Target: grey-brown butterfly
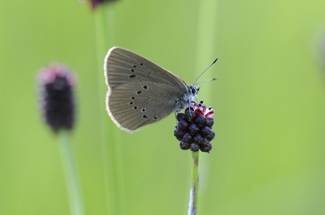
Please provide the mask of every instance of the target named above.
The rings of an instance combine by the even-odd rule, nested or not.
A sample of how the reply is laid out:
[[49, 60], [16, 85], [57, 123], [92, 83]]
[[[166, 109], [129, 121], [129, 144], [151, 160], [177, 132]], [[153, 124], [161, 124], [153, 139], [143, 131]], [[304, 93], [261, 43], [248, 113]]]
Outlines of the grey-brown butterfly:
[[194, 84], [190, 85], [186, 84], [182, 79], [172, 73], [157, 65], [143, 57], [136, 54], [128, 50], [118, 47], [112, 47], [108, 52], [105, 58], [104, 66], [104, 70], [105, 79], [108, 89], [106, 100], [106, 108], [109, 115], [115, 124], [122, 129], [131, 132], [136, 130], [141, 127], [158, 121], [175, 111], [177, 112], [186, 107], [193, 101], [199, 90]]

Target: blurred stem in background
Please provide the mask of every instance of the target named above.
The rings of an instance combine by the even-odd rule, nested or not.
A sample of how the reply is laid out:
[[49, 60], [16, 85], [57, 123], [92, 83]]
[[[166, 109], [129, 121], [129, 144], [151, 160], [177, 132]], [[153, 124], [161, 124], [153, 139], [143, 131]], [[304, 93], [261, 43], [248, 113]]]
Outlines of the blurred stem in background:
[[[199, 0], [198, 17], [197, 33], [196, 64], [196, 71], [200, 72], [204, 68], [206, 67], [208, 62], [215, 58], [218, 52], [215, 50], [217, 38], [216, 39], [217, 17], [217, 5], [218, 1], [214, 0]], [[199, 167], [198, 162], [199, 156], [197, 151], [197, 156], [193, 151], [192, 157], [193, 161], [192, 170], [192, 190], [194, 185], [195, 193], [193, 194], [194, 200], [193, 207], [195, 207], [195, 213], [191, 213], [189, 211], [188, 215], [192, 215], [196, 214], [197, 210], [198, 199], [197, 197], [198, 193], [199, 179], [199, 174], [198, 169]], [[212, 92], [213, 92], [211, 84], [204, 84], [204, 98], [212, 98]], [[200, 163], [208, 167], [208, 160], [203, 159]], [[204, 178], [208, 178], [208, 172], [203, 172]], [[205, 103], [210, 103], [210, 99], [209, 101], [205, 101]], [[190, 200], [192, 197], [192, 191], [191, 193]], [[201, 173], [201, 179], [202, 177], [202, 171]], [[207, 167], [203, 169], [208, 169]]]
[[106, 111], [106, 97], [107, 87], [105, 86], [105, 82], [103, 70], [104, 58], [109, 48], [113, 46], [114, 28], [113, 23], [114, 25], [114, 2], [107, 2], [98, 6], [94, 12], [95, 20], [96, 41], [98, 73], [99, 103], [100, 104], [99, 109], [101, 122], [100, 127], [102, 136], [101, 139], [103, 150], [103, 158], [105, 181], [105, 189], [107, 213], [118, 215], [122, 214], [121, 197], [122, 190], [121, 186], [121, 175], [119, 166], [121, 166], [119, 156], [118, 139], [118, 132], [114, 124], [108, 122], [109, 118]]
[[70, 132], [64, 129], [62, 129], [58, 131], [59, 140], [62, 157], [62, 162], [65, 170], [66, 184], [67, 186], [70, 203], [70, 207], [71, 213], [73, 215], [83, 215], [84, 213], [84, 209], [81, 188], [80, 190], [80, 185], [77, 172], [76, 167], [73, 156], [70, 139]]

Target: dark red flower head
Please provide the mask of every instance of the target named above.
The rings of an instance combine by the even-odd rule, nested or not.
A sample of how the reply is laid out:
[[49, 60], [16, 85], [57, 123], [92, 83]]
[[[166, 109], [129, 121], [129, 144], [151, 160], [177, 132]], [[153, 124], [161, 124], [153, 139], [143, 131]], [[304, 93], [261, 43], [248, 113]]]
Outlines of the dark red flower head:
[[51, 129], [56, 132], [61, 129], [65, 129], [70, 130], [73, 128], [75, 120], [75, 105], [73, 92], [73, 88], [75, 85], [76, 79], [70, 72], [68, 68], [60, 64], [53, 64], [41, 69], [38, 76], [38, 82], [40, 94], [40, 104], [44, 119]]
[[203, 152], [209, 152], [212, 148], [210, 141], [215, 137], [215, 133], [211, 130], [214, 123], [214, 119], [213, 118], [214, 112], [212, 108], [207, 108], [204, 104], [202, 100], [199, 104], [193, 102], [190, 107], [185, 109], [185, 113], [178, 113], [176, 117], [178, 122], [176, 128], [174, 132], [174, 136], [180, 141], [180, 148], [184, 150], [191, 149], [191, 151], [196, 151], [200, 150]]

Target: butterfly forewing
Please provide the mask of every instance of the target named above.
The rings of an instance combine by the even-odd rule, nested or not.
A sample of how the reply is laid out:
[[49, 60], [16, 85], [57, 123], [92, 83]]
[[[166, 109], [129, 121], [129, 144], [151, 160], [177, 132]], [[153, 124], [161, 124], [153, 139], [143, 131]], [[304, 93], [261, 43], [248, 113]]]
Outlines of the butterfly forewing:
[[112, 47], [109, 51], [105, 59], [105, 71], [106, 81], [111, 89], [122, 84], [134, 82], [146, 82], [148, 81], [156, 83], [165, 83], [169, 85], [179, 89], [183, 91], [187, 91], [187, 85], [183, 80], [172, 73], [157, 65], [143, 57], [140, 56], [128, 50], [117, 47]]

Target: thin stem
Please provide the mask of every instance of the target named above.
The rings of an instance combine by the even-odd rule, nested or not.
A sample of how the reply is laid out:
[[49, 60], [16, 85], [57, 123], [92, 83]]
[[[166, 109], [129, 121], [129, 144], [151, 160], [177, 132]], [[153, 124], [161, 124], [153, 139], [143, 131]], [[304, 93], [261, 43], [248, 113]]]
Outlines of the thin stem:
[[114, 28], [114, 2], [109, 2], [96, 8], [95, 15], [96, 46], [98, 67], [99, 93], [99, 110], [101, 122], [100, 123], [103, 158], [104, 173], [107, 214], [112, 214], [119, 215], [123, 214], [122, 200], [121, 175], [119, 166], [121, 162], [119, 160], [119, 150], [117, 142], [119, 138], [118, 133], [114, 132], [116, 129], [114, 124], [109, 122], [109, 118], [106, 111], [105, 102], [107, 87], [105, 84], [103, 66], [104, 62], [104, 58], [109, 48], [113, 46], [114, 34], [113, 30]]
[[66, 184], [68, 192], [70, 205], [71, 214], [74, 215], [83, 215], [84, 213], [84, 208], [82, 195], [81, 188], [79, 183], [78, 176], [71, 146], [70, 137], [70, 132], [66, 130], [60, 130], [58, 134], [60, 142], [60, 147], [62, 156], [62, 161], [64, 168], [65, 172]]
[[199, 177], [199, 169], [198, 171], [199, 165], [198, 166], [199, 158], [199, 152], [192, 152], [192, 180], [190, 192], [190, 197], [189, 204], [188, 215], [196, 215], [197, 209], [198, 195]]
[[[219, 53], [216, 52], [217, 38], [217, 16], [218, 0], [200, 0], [198, 4], [198, 17], [196, 51], [196, 61], [197, 71], [201, 71], [207, 64], [211, 59], [215, 59]], [[199, 152], [193, 152], [192, 155], [193, 162], [192, 171], [192, 183], [190, 195], [190, 201], [189, 206], [188, 215], [195, 215], [197, 211], [198, 197], [198, 187], [199, 181], [198, 164]], [[212, 85], [206, 84], [204, 87], [205, 95], [204, 93], [205, 98], [209, 97], [211, 98], [213, 90], [212, 89]], [[203, 159], [199, 162], [208, 162]]]
[[105, 83], [103, 71], [103, 68], [105, 52], [109, 47], [108, 42], [109, 38], [108, 31], [108, 23], [107, 23], [105, 6], [100, 5], [96, 10], [94, 14], [95, 16], [95, 25], [96, 41], [97, 63], [98, 87], [99, 105], [100, 125], [100, 133], [102, 149], [103, 160], [104, 174], [104, 190], [106, 206], [106, 213], [110, 214], [115, 211], [109, 203], [110, 199], [110, 195], [115, 195], [110, 192], [108, 164], [109, 164], [109, 151], [107, 143], [112, 141], [114, 135], [111, 129], [108, 129], [109, 125], [107, 120], [107, 114], [105, 110], [105, 99], [107, 88], [104, 83]]
[[[205, 68], [211, 60], [215, 59], [219, 54], [216, 48], [217, 42], [217, 16], [218, 0], [200, 0], [198, 7], [198, 18], [197, 33], [196, 63], [197, 71], [202, 71], [202, 68]], [[205, 97], [211, 97], [213, 92], [211, 84], [205, 84], [204, 87]], [[215, 69], [212, 69], [212, 76], [215, 76]], [[211, 75], [207, 76], [211, 78]]]

